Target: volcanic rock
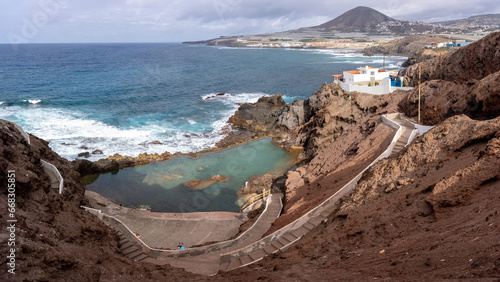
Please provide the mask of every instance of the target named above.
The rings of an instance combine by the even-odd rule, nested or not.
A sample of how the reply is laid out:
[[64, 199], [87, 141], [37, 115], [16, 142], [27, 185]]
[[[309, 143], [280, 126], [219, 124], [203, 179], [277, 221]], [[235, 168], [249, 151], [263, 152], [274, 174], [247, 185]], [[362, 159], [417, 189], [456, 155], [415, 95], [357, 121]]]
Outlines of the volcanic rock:
[[192, 180], [184, 184], [191, 190], [202, 190], [206, 188], [215, 183], [222, 182], [228, 180], [228, 176], [217, 175], [215, 175], [210, 178], [205, 180], [202, 180], [198, 179]]
[[89, 158], [90, 157], [90, 153], [88, 152], [81, 152], [83, 153], [79, 153], [78, 156], [79, 157]]
[[241, 194], [248, 194], [261, 193], [263, 189], [269, 189], [272, 187], [274, 179], [272, 175], [268, 174], [263, 174], [265, 175], [255, 176], [250, 178], [244, 187], [239, 190], [240, 195]]

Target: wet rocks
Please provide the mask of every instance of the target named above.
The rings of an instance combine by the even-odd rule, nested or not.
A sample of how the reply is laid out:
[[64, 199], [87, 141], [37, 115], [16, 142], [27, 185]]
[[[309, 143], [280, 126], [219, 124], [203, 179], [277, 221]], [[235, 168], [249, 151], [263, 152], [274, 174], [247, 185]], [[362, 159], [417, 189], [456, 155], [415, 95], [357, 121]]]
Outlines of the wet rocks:
[[78, 155], [79, 159], [81, 157], [88, 158], [90, 157], [90, 153], [88, 152], [81, 152], [83, 153], [79, 153]]
[[222, 182], [228, 180], [228, 176], [219, 175], [215, 175], [210, 178], [205, 180], [196, 179], [188, 182], [184, 184], [191, 190], [202, 190], [206, 188], [215, 183]]
[[96, 165], [101, 168], [101, 172], [104, 172], [123, 168], [138, 165], [168, 160], [172, 156], [169, 152], [165, 152], [161, 154], [156, 153], [152, 154], [144, 153], [139, 155], [138, 157], [122, 156], [119, 154], [115, 154], [105, 159], [102, 159], [95, 162]]

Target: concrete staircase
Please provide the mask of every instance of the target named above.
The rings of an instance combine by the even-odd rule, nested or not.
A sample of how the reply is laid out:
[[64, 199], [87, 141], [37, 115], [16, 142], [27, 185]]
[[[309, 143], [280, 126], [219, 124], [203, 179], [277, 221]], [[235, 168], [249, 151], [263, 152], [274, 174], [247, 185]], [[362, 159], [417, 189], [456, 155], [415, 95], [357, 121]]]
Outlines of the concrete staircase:
[[242, 250], [236, 253], [221, 255], [220, 270], [227, 271], [251, 264], [262, 259], [267, 255], [288, 249], [291, 245], [297, 241], [304, 235], [316, 227], [323, 222], [326, 221], [330, 213], [334, 210], [336, 206], [333, 206], [322, 211], [302, 224], [301, 226], [293, 230], [289, 230], [278, 236], [273, 240], [267, 241], [269, 242], [263, 241], [257, 245], [249, 252]]
[[127, 238], [121, 231], [118, 231], [118, 233], [120, 240], [118, 244], [121, 252], [124, 255], [136, 261], [141, 261], [148, 257], [148, 255], [144, 253], [143, 254], [142, 247], [137, 243], [133, 242], [128, 239]]

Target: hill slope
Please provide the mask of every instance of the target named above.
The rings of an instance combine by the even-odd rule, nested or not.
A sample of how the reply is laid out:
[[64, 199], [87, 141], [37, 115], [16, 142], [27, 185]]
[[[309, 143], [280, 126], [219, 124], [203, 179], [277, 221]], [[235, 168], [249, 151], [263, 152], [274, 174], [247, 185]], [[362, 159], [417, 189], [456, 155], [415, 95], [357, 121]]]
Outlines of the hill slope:
[[448, 21], [436, 22], [435, 24], [451, 27], [477, 26], [485, 26], [500, 27], [500, 14], [484, 14], [486, 15], [482, 15], [472, 16], [468, 18]]
[[371, 29], [378, 24], [383, 22], [390, 21], [398, 21], [368, 7], [360, 6], [346, 12], [338, 17], [332, 20], [317, 26], [319, 28], [323, 28], [328, 30], [351, 31], [360, 30], [362, 31]]

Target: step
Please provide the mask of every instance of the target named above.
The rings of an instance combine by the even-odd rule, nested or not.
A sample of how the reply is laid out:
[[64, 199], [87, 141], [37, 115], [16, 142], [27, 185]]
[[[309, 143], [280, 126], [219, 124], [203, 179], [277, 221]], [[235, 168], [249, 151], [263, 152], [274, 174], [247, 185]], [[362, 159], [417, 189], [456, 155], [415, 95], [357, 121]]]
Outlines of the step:
[[130, 253], [127, 255], [126, 256], [132, 259], [135, 257], [136, 257], [143, 253], [143, 252], [137, 249], [137, 250], [131, 253]]
[[242, 264], [238, 257], [233, 257], [230, 262], [229, 265], [226, 270], [228, 271], [236, 268], [241, 266]]
[[289, 232], [287, 233], [285, 233], [282, 237], [286, 238], [289, 242], [293, 242], [297, 240], [298, 238], [298, 237]]
[[258, 260], [268, 255], [263, 249], [259, 249], [259, 250], [252, 252], [248, 254], [254, 261]]
[[282, 237], [281, 237], [276, 240], [284, 246], [286, 246], [292, 242], [287, 239]]
[[119, 249], [124, 250], [134, 245], [132, 242], [128, 241], [119, 247], [121, 248]]
[[271, 245], [278, 249], [280, 249], [284, 246], [286, 246], [280, 242], [276, 240], [272, 242]]
[[122, 250], [122, 254], [127, 255], [138, 250], [139, 249], [135, 246], [130, 246], [129, 248], [125, 249]]
[[120, 241], [118, 242], [119, 246], [123, 246], [125, 243], [130, 242], [127, 238], [121, 238], [121, 235], [120, 237]]
[[327, 211], [323, 211], [320, 215], [326, 218], [328, 218], [328, 216], [329, 216], [331, 212]]
[[227, 271], [230, 265], [230, 261], [222, 263], [219, 266], [219, 270], [226, 271]]
[[306, 228], [302, 226], [290, 232], [292, 234], [298, 238], [299, 238], [306, 234], [311, 230]]
[[141, 250], [138, 254], [137, 252], [137, 255], [133, 256], [129, 256], [133, 259], [136, 260], [136, 258], [141, 257], [139, 256], [145, 255]]
[[271, 244], [269, 244], [267, 245], [262, 249], [268, 254], [271, 254], [277, 251], [278, 250], [280, 249], [276, 247]]
[[147, 258], [149, 256], [143, 253], [142, 254], [135, 258], [134, 259], [134, 260], [139, 262]]
[[318, 226], [320, 224], [325, 220], [327, 219], [326, 217], [318, 216], [315, 217], [310, 219], [307, 221], [315, 226]]
[[244, 256], [240, 256], [240, 258], [239, 258], [242, 265], [245, 265], [253, 262], [254, 261], [251, 257], [247, 255], [242, 255]]
[[314, 229], [316, 226], [308, 222], [305, 223], [301, 226], [304, 227], [310, 230]]

